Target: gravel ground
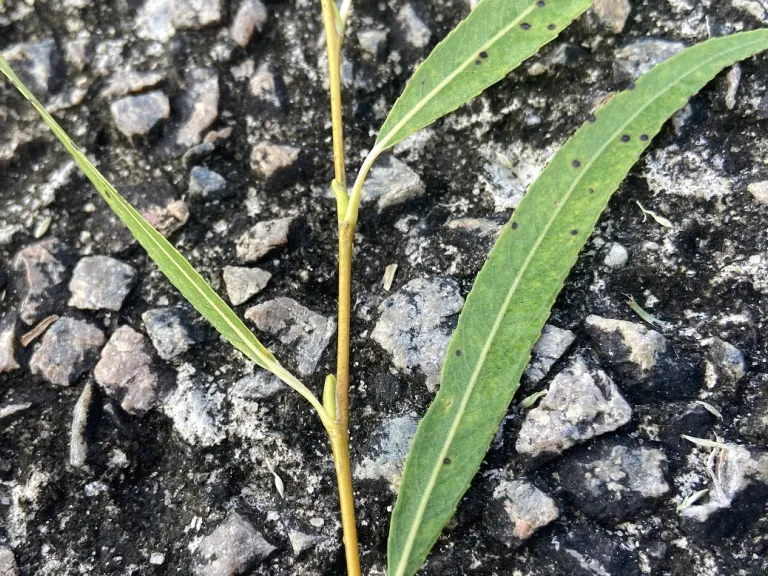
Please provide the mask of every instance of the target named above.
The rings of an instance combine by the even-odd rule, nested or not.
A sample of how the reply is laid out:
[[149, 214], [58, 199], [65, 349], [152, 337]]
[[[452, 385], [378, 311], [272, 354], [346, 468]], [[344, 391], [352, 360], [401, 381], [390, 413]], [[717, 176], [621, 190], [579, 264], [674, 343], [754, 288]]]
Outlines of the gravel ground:
[[[762, 55], [723, 73], [668, 124], [616, 193], [560, 296], [516, 398], [475, 481], [422, 571], [423, 575], [756, 575], [768, 573], [768, 331], [768, 60]], [[345, 573], [332, 463], [321, 424], [298, 396], [255, 367], [201, 323], [127, 234], [21, 98], [3, 82], [0, 98], [0, 575], [192, 574], [333, 575]], [[289, 367], [318, 392], [334, 363], [335, 213], [328, 187], [332, 168], [319, 8], [312, 2], [241, 0], [6, 0], [0, 3], [0, 49], [110, 179], [191, 261]], [[466, 295], [499, 229], [547, 160], [601, 100], [656, 63], [697, 40], [765, 25], [768, 8], [762, 0], [601, 0], [539, 55], [472, 103], [401, 144], [375, 167], [365, 194], [355, 254], [351, 436], [364, 573], [384, 575], [388, 520], [410, 440], [439, 383], [440, 359]], [[357, 1], [345, 45], [344, 79], [349, 163], [356, 168], [415, 65], [471, 9], [467, 0], [399, 3]], [[649, 326], [626, 304], [628, 295], [662, 323]], [[398, 265], [390, 290], [383, 288], [385, 267]], [[719, 442], [713, 447], [684, 440], [682, 434]], [[548, 390], [529, 408], [521, 399]]]

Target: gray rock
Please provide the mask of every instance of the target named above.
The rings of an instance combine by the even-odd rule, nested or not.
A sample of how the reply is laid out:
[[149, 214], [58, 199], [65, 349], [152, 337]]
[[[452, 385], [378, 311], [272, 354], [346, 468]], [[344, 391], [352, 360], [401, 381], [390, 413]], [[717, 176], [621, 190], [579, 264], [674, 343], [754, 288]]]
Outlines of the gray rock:
[[488, 162], [484, 164], [481, 179], [486, 184], [485, 188], [493, 200], [495, 212], [507, 212], [511, 209], [517, 207], [524, 196], [526, 190], [538, 177], [554, 150], [536, 149], [520, 144], [505, 149], [503, 153], [496, 150], [488, 154]]
[[15, 329], [17, 317], [15, 313], [8, 313], [0, 321], [0, 374], [13, 371], [21, 367], [15, 359]]
[[146, 0], [138, 11], [136, 22], [137, 35], [141, 38], [156, 40], [160, 42], [166, 42], [175, 35], [176, 31], [173, 21], [173, 0]]
[[195, 370], [185, 364], [177, 375], [177, 387], [167, 399], [162, 407], [163, 413], [171, 419], [175, 430], [184, 441], [192, 446], [211, 447], [220, 444], [225, 438], [223, 404], [226, 396], [214, 389], [205, 389], [199, 381], [193, 377]]
[[706, 501], [700, 504], [695, 504], [685, 508], [680, 512], [683, 517], [699, 523], [707, 523], [721, 519], [721, 515], [716, 513], [727, 510], [731, 507], [738, 496], [750, 489], [754, 489], [757, 484], [768, 485], [768, 452], [757, 450], [751, 450], [746, 447], [732, 444], [723, 444], [723, 448], [714, 448], [712, 454], [711, 475], [713, 479]]
[[174, 27], [178, 30], [189, 29], [198, 29], [217, 24], [221, 21], [222, 15], [222, 4], [221, 0], [171, 0], [173, 23]]
[[289, 530], [288, 536], [294, 556], [298, 557], [304, 552], [315, 546], [321, 539], [318, 536], [305, 533], [298, 530]]
[[122, 408], [130, 414], [141, 416], [150, 410], [163, 403], [168, 386], [167, 379], [158, 365], [154, 353], [145, 337], [128, 326], [121, 326], [113, 334], [102, 351], [101, 357], [94, 370], [94, 377], [106, 394], [120, 402]]
[[606, 522], [616, 524], [635, 518], [639, 512], [651, 509], [669, 494], [670, 487], [666, 479], [668, 471], [666, 455], [661, 450], [632, 443], [627, 445], [607, 442], [595, 450], [570, 455], [560, 467], [559, 472], [564, 490], [581, 510], [588, 516]]
[[768, 205], [768, 181], [759, 181], [748, 184], [747, 189], [750, 194], [760, 203]]
[[186, 71], [184, 80], [187, 88], [181, 96], [180, 105], [181, 124], [175, 141], [178, 145], [188, 148], [200, 144], [203, 132], [212, 125], [218, 117], [219, 98], [220, 98], [218, 74], [212, 68], [192, 67]]
[[274, 248], [287, 244], [290, 230], [294, 218], [289, 217], [259, 222], [238, 237], [236, 244], [236, 252], [238, 259], [244, 262], [256, 262]]
[[386, 208], [400, 204], [414, 198], [423, 196], [425, 192], [425, 187], [419, 176], [404, 163], [391, 155], [387, 155], [376, 163], [371, 170], [361, 192], [361, 202], [364, 204], [376, 202], [377, 206], [380, 211]]
[[[257, 98], [276, 107], [281, 107], [282, 103], [281, 98], [281, 90], [282, 84], [280, 84], [280, 89], [278, 80], [267, 63], [263, 63], [252, 75], [249, 83], [251, 94]], [[280, 149], [276, 149], [271, 153], [276, 157], [271, 159], [265, 157], [267, 161], [260, 170], [264, 171], [265, 177], [269, 177], [276, 171], [293, 164], [298, 157], [299, 153], [297, 149], [289, 150], [284, 150], [286, 157], [287, 166], [279, 166], [270, 169], [269, 162], [280, 164], [277, 160], [282, 156]], [[292, 154], [296, 157], [291, 159]], [[265, 174], [270, 171], [269, 175]]]
[[210, 534], [201, 540], [193, 570], [194, 576], [231, 576], [247, 574], [274, 552], [276, 548], [267, 542], [248, 520], [236, 512], [231, 512], [228, 518]]
[[364, 51], [377, 58], [383, 54], [387, 41], [387, 32], [383, 30], [365, 29], [357, 32], [357, 36], [360, 46]]
[[162, 121], [167, 120], [170, 116], [170, 104], [166, 95], [162, 91], [156, 90], [141, 95], [124, 97], [111, 104], [110, 108], [113, 119], [118, 130], [128, 138], [147, 135], [156, 126]]
[[282, 343], [291, 347], [299, 373], [304, 376], [314, 373], [316, 366], [336, 329], [336, 323], [334, 319], [325, 317], [310, 310], [289, 298], [282, 297], [271, 300], [250, 308], [245, 312], [245, 317], [253, 322], [258, 329], [277, 337]]
[[603, 531], [588, 525], [576, 524], [563, 533], [559, 532], [548, 538], [539, 540], [534, 546], [541, 549], [537, 552], [552, 565], [553, 573], [571, 576], [641, 576], [642, 573], [634, 556], [618, 539], [614, 539]]
[[[551, 74], [556, 72], [557, 68], [574, 66], [582, 60], [587, 53], [582, 47], [565, 42], [554, 44], [553, 48], [534, 60], [528, 67], [527, 71], [529, 75], [536, 76], [548, 73]], [[536, 125], [541, 123], [541, 118], [530, 110], [526, 110], [527, 117], [526, 122], [529, 125]]]
[[619, 81], [627, 81], [634, 80], [647, 72], [657, 64], [677, 54], [685, 48], [685, 43], [652, 38], [645, 38], [631, 43], [616, 51], [613, 67], [614, 73]]
[[615, 34], [619, 34], [623, 31], [632, 8], [629, 0], [596, 0], [592, 9], [599, 21]]
[[246, 48], [252, 39], [254, 32], [262, 32], [267, 21], [268, 15], [267, 10], [263, 3], [258, 0], [242, 0], [234, 18], [230, 31], [232, 39], [242, 48]]
[[190, 197], [200, 197], [206, 199], [219, 199], [225, 196], [228, 188], [226, 179], [216, 172], [199, 166], [194, 166], [190, 172], [188, 190]]
[[431, 31], [423, 21], [417, 15], [411, 4], [405, 4], [400, 10], [397, 15], [397, 20], [404, 29], [406, 42], [416, 48], [423, 48], [429, 43], [431, 36]]
[[71, 294], [68, 304], [73, 307], [83, 309], [96, 310], [103, 309], [117, 311], [121, 309], [124, 300], [137, 281], [137, 272], [132, 266], [107, 256], [89, 256], [80, 259], [75, 267], [69, 286]]
[[204, 142], [189, 149], [183, 154], [182, 159], [185, 166], [189, 166], [200, 162], [212, 154], [216, 150], [216, 146], [213, 142]]
[[703, 382], [703, 373], [701, 359], [678, 349], [667, 341], [663, 335], [641, 324], [604, 318], [592, 315], [586, 318], [586, 330], [596, 347], [601, 358], [618, 376], [623, 392], [638, 402], [649, 402], [655, 399], [685, 399], [695, 397]]
[[535, 408], [528, 412], [520, 430], [516, 443], [517, 452], [533, 458], [558, 454], [576, 444], [617, 429], [631, 420], [631, 409], [611, 379], [601, 370], [591, 371], [583, 359], [578, 356], [571, 365], [556, 376], [550, 384], [548, 393]]
[[13, 268], [19, 275], [19, 288], [20, 302], [18, 310], [20, 319], [26, 324], [31, 325], [62, 308], [65, 300], [70, 272], [71, 252], [67, 246], [55, 238], [49, 238], [22, 249], [14, 259]]
[[75, 37], [64, 42], [64, 52], [67, 62], [79, 71], [83, 71], [92, 52], [91, 34], [85, 30], [80, 30]]
[[85, 385], [81, 394], [76, 403], [73, 411], [73, 415], [70, 433], [69, 465], [75, 468], [82, 468], [86, 464], [88, 448], [87, 443], [86, 434], [88, 415], [93, 396], [93, 386], [90, 379]]
[[160, 71], [142, 72], [132, 71], [114, 76], [108, 83], [106, 87], [101, 91], [100, 96], [106, 99], [124, 96], [130, 94], [139, 92], [156, 86], [167, 79], [167, 75], [165, 71], [161, 70]]
[[28, 402], [19, 403], [11, 404], [0, 407], [0, 421], [9, 418], [14, 415], [24, 411], [32, 407], [32, 403]]
[[487, 517], [493, 536], [508, 547], [519, 547], [539, 529], [550, 524], [559, 517], [559, 508], [554, 500], [535, 486], [532, 482], [521, 479], [510, 479], [504, 478], [493, 491], [493, 498], [488, 506]]
[[254, 145], [251, 156], [251, 167], [255, 173], [267, 179], [273, 177], [276, 173], [286, 171], [294, 165], [299, 158], [301, 150], [293, 146], [277, 144], [265, 141], [261, 141]]
[[532, 351], [532, 355], [531, 360], [525, 370], [525, 374], [532, 382], [536, 383], [543, 379], [549, 372], [552, 367], [562, 356], [575, 340], [575, 335], [572, 331], [559, 328], [549, 324], [545, 324], [542, 333]]
[[739, 63], [735, 63], [729, 71], [726, 78], [728, 84], [725, 99], [726, 106], [729, 110], [733, 110], [736, 106], [736, 99], [742, 76], [742, 70]]
[[58, 320], [48, 329], [43, 338], [40, 346], [33, 355], [30, 362], [30, 368], [33, 374], [40, 374], [47, 380], [52, 383], [64, 386], [69, 386], [83, 373], [91, 368], [97, 362], [100, 349], [104, 346], [106, 340], [102, 331], [94, 326], [82, 320], [67, 317], [63, 317]]
[[613, 243], [609, 251], [604, 260], [604, 264], [612, 268], [620, 268], [624, 266], [628, 259], [628, 251], [621, 244]]
[[148, 310], [141, 315], [148, 334], [159, 356], [165, 360], [169, 360], [189, 350], [192, 346], [201, 342], [205, 339], [207, 332], [197, 313], [186, 307], [178, 307], [174, 308], [157, 308]]
[[220, 23], [222, 16], [222, 9], [221, 0], [146, 0], [138, 12], [136, 25], [138, 37], [166, 42], [175, 35], [177, 30], [190, 29], [198, 29]]
[[749, 14], [759, 21], [764, 23], [768, 18], [768, 10], [759, 0], [731, 0], [731, 5], [735, 8]]
[[229, 392], [230, 396], [234, 398], [248, 400], [262, 400], [270, 398], [283, 391], [286, 390], [286, 386], [275, 376], [263, 369], [258, 369], [255, 373], [244, 377], [235, 382]]
[[373, 434], [373, 440], [365, 451], [363, 457], [356, 465], [354, 471], [354, 477], [359, 480], [373, 480], [382, 479], [388, 481], [393, 492], [396, 493], [399, 485], [403, 467], [418, 424], [417, 419], [407, 415], [389, 419], [383, 422]]
[[720, 338], [714, 337], [707, 342], [708, 346], [708, 355], [716, 373], [717, 379], [728, 385], [733, 385], [743, 378], [747, 371], [747, 363], [743, 353], [736, 347]]
[[223, 271], [223, 278], [231, 304], [236, 306], [242, 304], [261, 291], [266, 285], [272, 276], [272, 274], [259, 268], [253, 268], [233, 266], [226, 266]]
[[10, 46], [3, 51], [3, 55], [22, 81], [28, 86], [31, 91], [39, 97], [54, 93], [62, 86], [64, 78], [61, 57], [55, 42], [52, 38], [47, 38], [38, 42], [17, 44]]
[[[80, 104], [83, 102], [88, 92], [86, 85], [80, 85], [57, 94], [47, 101], [46, 107], [49, 113], [56, 113], [71, 108]], [[82, 77], [78, 80], [83, 81]]]
[[482, 237], [495, 238], [502, 232], [503, 224], [497, 222], [489, 219], [465, 217], [463, 218], [453, 219], [446, 222], [445, 227], [454, 230], [458, 230], [470, 233]]
[[416, 368], [425, 374], [427, 388], [431, 391], [435, 391], [439, 383], [442, 364], [453, 328], [449, 319], [459, 313], [463, 305], [464, 301], [459, 292], [459, 286], [454, 280], [447, 278], [430, 279], [419, 278], [410, 281], [397, 292], [383, 301], [379, 307], [381, 315], [371, 335], [374, 340], [392, 355], [395, 366], [406, 370]]
[[20, 576], [13, 552], [8, 548], [0, 545], [0, 576]]

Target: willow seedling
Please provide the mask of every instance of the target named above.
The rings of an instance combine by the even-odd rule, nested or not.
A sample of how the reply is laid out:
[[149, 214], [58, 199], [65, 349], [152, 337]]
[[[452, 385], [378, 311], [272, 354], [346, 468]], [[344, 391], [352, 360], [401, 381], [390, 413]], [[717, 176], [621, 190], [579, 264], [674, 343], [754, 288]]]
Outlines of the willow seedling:
[[[609, 99], [555, 156], [530, 189], [499, 238], [468, 297], [444, 363], [440, 390], [418, 429], [408, 458], [390, 529], [387, 567], [391, 576], [412, 575], [419, 569], [470, 483], [519, 384], [519, 380], [563, 282], [610, 197], [665, 121], [723, 68], [768, 47], [768, 31], [762, 30], [704, 42], [657, 66], [626, 91]], [[130, 205], [84, 155], [0, 56], [0, 69], [35, 108], [105, 200], [176, 288], [232, 345], [301, 394], [317, 412], [329, 436], [336, 469], [348, 575], [361, 575], [349, 458], [349, 406], [352, 249], [365, 177], [377, 158], [394, 145], [473, 98], [538, 51], [591, 5], [591, 0], [482, 0], [468, 18], [441, 42], [416, 71], [384, 123], [351, 188], [347, 184], [342, 121], [341, 50], [352, 1], [320, 0], [329, 68], [334, 174], [330, 187], [335, 197], [338, 220], [338, 326], [336, 375], [326, 375], [321, 398], [281, 365], [178, 251]], [[533, 403], [542, 393], [523, 401]]]

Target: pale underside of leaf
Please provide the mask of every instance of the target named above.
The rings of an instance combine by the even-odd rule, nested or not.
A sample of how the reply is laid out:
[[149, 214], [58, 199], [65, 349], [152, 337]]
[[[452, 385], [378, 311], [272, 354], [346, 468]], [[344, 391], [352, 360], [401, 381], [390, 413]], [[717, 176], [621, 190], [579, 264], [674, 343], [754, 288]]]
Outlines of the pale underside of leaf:
[[19, 91], [34, 107], [45, 122], [67, 150], [80, 168], [109, 206], [127, 227], [168, 279], [197, 310], [230, 342], [256, 364], [270, 371], [299, 392], [317, 408], [322, 408], [312, 393], [282, 366], [229, 307], [181, 254], [125, 200], [79, 149], [13, 71], [4, 58], [0, 54], [0, 69]]
[[467, 298], [443, 366], [440, 391], [419, 426], [408, 457], [390, 529], [388, 559], [390, 576], [413, 575], [422, 563], [468, 487], [519, 384], [519, 380], [563, 282], [611, 196], [663, 123], [726, 66], [768, 48], [768, 31], [761, 30], [708, 41], [684, 51], [640, 78], [631, 89], [614, 97], [586, 122], [555, 156], [526, 195], [494, 247]]
[[374, 149], [380, 153], [444, 115], [454, 110], [500, 80], [507, 74], [549, 42], [591, 5], [592, 0], [482, 0], [466, 19], [441, 42], [418, 68], [390, 112], [380, 132]]

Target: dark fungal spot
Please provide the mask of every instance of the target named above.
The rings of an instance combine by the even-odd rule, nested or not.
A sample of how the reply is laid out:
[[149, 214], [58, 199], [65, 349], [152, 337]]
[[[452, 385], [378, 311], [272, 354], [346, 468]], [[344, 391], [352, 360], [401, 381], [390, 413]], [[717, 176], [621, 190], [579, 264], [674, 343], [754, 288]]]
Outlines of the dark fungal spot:
[[479, 54], [480, 58], [484, 59], [488, 57], [488, 53], [485, 51], [481, 51]]
[[511, 228], [513, 229], [517, 229], [518, 227], [518, 223], [516, 222], [512, 222], [511, 224]]
[[459, 349], [457, 349], [455, 353], [457, 357], [460, 357], [462, 355], [462, 351]]
[[595, 114], [590, 114], [587, 119], [588, 123], [592, 123], [596, 122], [597, 119]]
[[632, 139], [631, 138], [629, 135], [625, 134], [621, 137], [622, 142], [628, 142]]
[[592, 188], [590, 188], [589, 191], [590, 194], [593, 194], [594, 193], [594, 189]]
[[635, 87], [635, 82], [629, 82], [631, 83], [627, 86], [627, 90], [633, 90]]
[[578, 234], [578, 230], [577, 229], [573, 229], [572, 231], [571, 229], [571, 235], [576, 236]]
[[640, 140], [643, 141], [648, 141], [649, 137], [647, 134], [643, 134], [640, 136]]
[[576, 159], [575, 158], [572, 162], [572, 166], [575, 168], [579, 168], [581, 165], [580, 161]]
[[549, 24], [547, 28], [549, 29], [547, 30], [555, 30], [557, 26], [553, 23], [554, 24]]
[[545, 7], [546, 3], [544, 0], [538, 0], [537, 5], [537, 6], [541, 8]]
[[446, 465], [450, 464], [451, 462], [450, 458], [445, 458], [443, 462]]
[[481, 65], [482, 61], [479, 59], [475, 61], [475, 65]]
[[528, 30], [531, 28], [531, 24], [527, 23], [523, 23], [519, 26], [524, 30]]

